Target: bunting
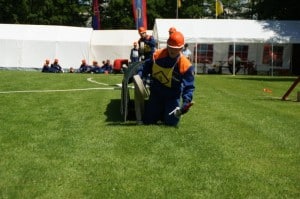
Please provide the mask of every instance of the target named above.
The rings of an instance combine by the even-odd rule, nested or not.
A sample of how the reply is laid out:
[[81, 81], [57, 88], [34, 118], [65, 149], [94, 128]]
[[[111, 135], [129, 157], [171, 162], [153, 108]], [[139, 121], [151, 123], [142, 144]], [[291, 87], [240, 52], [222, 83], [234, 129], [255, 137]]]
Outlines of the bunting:
[[100, 28], [100, 14], [98, 0], [93, 0], [93, 9], [92, 24], [92, 28], [95, 30], [99, 30]]
[[224, 12], [223, 7], [223, 5], [221, 1], [220, 0], [216, 0], [216, 17], [223, 13]]
[[135, 23], [136, 25], [136, 29], [140, 28], [138, 27], [143, 27], [147, 28], [147, 13], [146, 4], [146, 0], [132, 0], [133, 11]]

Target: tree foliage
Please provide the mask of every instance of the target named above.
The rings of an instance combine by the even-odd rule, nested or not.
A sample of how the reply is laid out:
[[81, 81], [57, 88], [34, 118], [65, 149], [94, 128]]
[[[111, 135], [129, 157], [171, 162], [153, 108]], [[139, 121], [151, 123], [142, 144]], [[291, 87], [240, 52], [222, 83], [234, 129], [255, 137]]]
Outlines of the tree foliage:
[[[23, 24], [67, 25], [70, 26], [87, 26], [88, 19], [92, 17], [92, 0], [4, 0], [0, 0], [0, 23]], [[230, 18], [263, 19], [294, 20], [300, 20], [300, 12], [297, 12], [297, 0], [287, 0], [283, 1], [277, 0], [250, 0], [246, 1], [236, 0], [221, 0], [224, 7], [224, 13], [217, 18]], [[177, 0], [147, 0], [147, 9], [148, 27], [150, 30], [153, 26], [156, 18], [215, 18], [215, 0], [182, 0], [181, 8], [177, 8]], [[134, 29], [135, 27], [133, 16], [132, 4], [130, 0], [99, 0], [100, 17], [101, 29]]]
[[286, 0], [282, 1], [278, 0], [251, 0], [254, 5], [254, 10], [258, 15], [258, 19], [268, 19], [289, 20], [300, 20], [300, 17], [299, 6], [297, 6], [299, 1], [297, 0]]
[[82, 1], [74, 0], [43, 0], [45, 1], [37, 0], [17, 0], [13, 1], [9, 0], [0, 0], [0, 9], [1, 7], [0, 16], [0, 23], [25, 24], [32, 24], [61, 25], [80, 26], [84, 26], [87, 20], [91, 13], [90, 9], [90, 5], [88, 4], [89, 0], [80, 0]]

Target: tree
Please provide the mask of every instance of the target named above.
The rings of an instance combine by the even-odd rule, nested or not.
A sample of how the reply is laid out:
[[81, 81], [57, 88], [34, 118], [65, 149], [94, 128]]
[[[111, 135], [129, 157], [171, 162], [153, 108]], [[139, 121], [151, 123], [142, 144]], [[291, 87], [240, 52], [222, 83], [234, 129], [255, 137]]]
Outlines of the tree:
[[283, 1], [277, 0], [251, 0], [252, 4], [254, 4], [254, 10], [258, 15], [258, 19], [267, 19], [288, 20], [300, 20], [300, 16], [299, 7], [297, 6], [298, 0], [287, 0]]
[[26, 24], [35, 24], [58, 25], [80, 26], [84, 26], [91, 12], [90, 9], [90, 5], [86, 5], [89, 0], [80, 0], [82, 1], [74, 0], [46, 0], [42, 1], [38, 0], [22, 0], [16, 1], [4, 0], [0, 0], [0, 5], [1, 9], [0, 16], [0, 23]]
[[106, 8], [101, 6], [100, 11], [101, 23], [102, 29], [134, 29], [135, 27], [133, 16], [132, 7], [131, 3], [128, 2], [128, 0], [111, 0]]

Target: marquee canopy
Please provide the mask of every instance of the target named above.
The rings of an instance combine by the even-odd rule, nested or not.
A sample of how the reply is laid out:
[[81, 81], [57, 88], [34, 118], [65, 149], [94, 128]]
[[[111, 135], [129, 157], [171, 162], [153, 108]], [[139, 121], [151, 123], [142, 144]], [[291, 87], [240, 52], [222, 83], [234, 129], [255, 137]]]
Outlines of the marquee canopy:
[[62, 26], [36, 25], [5, 24], [4, 24], [0, 24], [0, 55], [1, 53], [0, 66], [3, 67], [26, 68], [41, 68], [46, 58], [52, 61], [56, 58], [58, 58], [60, 63], [63, 68], [75, 67], [76, 69], [81, 64], [81, 59], [89, 57], [89, 52], [91, 35], [93, 30], [90, 28], [86, 28]]
[[115, 59], [129, 59], [130, 57], [130, 51], [132, 47], [133, 49], [133, 43], [138, 41], [140, 37], [137, 30], [94, 30], [91, 39], [91, 50], [90, 59], [92, 60], [96, 60], [100, 61], [110, 59], [111, 61]]
[[173, 26], [184, 34], [186, 43], [300, 43], [300, 21], [261, 20], [227, 19], [156, 19], [153, 30], [153, 34], [158, 43], [166, 43], [168, 36], [168, 29]]

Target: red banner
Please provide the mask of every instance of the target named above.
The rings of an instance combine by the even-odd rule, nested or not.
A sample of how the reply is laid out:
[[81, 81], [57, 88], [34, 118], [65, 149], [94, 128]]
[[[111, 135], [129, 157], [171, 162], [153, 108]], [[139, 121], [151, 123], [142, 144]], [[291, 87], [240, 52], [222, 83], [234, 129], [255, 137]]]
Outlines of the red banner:
[[94, 30], [99, 30], [100, 28], [100, 14], [98, 0], [93, 0], [93, 11], [92, 22], [92, 26]]
[[136, 25], [136, 29], [138, 29], [140, 27], [145, 27], [147, 30], [147, 13], [146, 4], [146, 0], [132, 0], [133, 11], [135, 23]]

